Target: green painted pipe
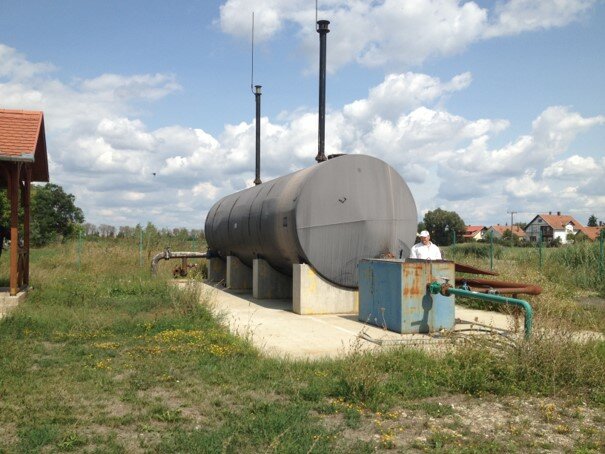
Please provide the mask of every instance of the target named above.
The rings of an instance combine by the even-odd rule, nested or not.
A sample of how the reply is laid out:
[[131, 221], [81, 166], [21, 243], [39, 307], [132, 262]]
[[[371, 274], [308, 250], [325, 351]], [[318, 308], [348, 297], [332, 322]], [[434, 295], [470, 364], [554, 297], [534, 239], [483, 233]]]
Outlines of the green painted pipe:
[[605, 272], [605, 266], [603, 262], [603, 256], [604, 258], [603, 249], [603, 244], [605, 241], [605, 229], [601, 229], [601, 233], [599, 233], [599, 243], [601, 243], [599, 247], [599, 272], [602, 277]]
[[531, 335], [533, 320], [533, 311], [529, 303], [523, 300], [493, 294], [489, 294], [454, 288], [447, 285], [441, 285], [437, 282], [434, 282], [429, 285], [429, 289], [432, 294], [441, 293], [449, 297], [451, 294], [470, 297], [494, 302], [521, 306], [525, 312], [525, 322], [524, 320], [525, 336], [526, 340]]

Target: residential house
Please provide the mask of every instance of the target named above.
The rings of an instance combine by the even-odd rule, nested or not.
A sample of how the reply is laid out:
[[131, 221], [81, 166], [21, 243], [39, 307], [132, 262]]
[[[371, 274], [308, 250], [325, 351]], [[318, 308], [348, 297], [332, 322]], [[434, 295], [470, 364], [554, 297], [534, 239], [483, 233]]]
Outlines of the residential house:
[[484, 239], [484, 235], [487, 230], [486, 226], [478, 225], [479, 226], [468, 225], [465, 232], [463, 236], [464, 241], [476, 241]]
[[598, 239], [602, 230], [605, 230], [605, 225], [603, 226], [591, 227], [583, 227], [578, 230], [583, 233], [592, 241], [594, 241]]
[[520, 238], [519, 239], [523, 240], [527, 240], [526, 232], [517, 225], [512, 226], [512, 228], [506, 224], [504, 225], [497, 224], [489, 227], [484, 235], [485, 239], [490, 237], [490, 231], [493, 235], [493, 238], [496, 239], [502, 238], [506, 230], [511, 230], [514, 235]]
[[567, 243], [567, 236], [570, 234], [575, 234], [585, 228], [581, 223], [571, 216], [567, 215], [563, 215], [559, 211], [555, 215], [550, 212], [547, 214], [538, 214], [526, 226], [525, 231], [530, 241], [535, 242], [541, 238], [545, 242], [560, 240], [562, 244]]

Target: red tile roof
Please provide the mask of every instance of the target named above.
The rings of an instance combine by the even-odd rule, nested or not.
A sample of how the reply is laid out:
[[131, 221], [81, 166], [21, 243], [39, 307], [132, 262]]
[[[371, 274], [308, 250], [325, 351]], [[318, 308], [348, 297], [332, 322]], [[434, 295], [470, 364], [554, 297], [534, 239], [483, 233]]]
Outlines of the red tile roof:
[[478, 233], [486, 227], [484, 226], [477, 226], [467, 225], [466, 228], [464, 235], [463, 233], [463, 238], [473, 238]]
[[580, 228], [584, 226], [581, 223], [571, 216], [567, 215], [540, 214], [539, 216], [552, 228], [558, 230], [565, 230], [565, 226], [571, 222], [575, 226], [573, 227]]
[[512, 231], [513, 234], [519, 237], [525, 237], [526, 235], [525, 231], [519, 227], [520, 226], [514, 225], [511, 230], [510, 226], [506, 225], [495, 224], [497, 225], [492, 225], [490, 228], [502, 235], [506, 230], [510, 230]]
[[37, 111], [29, 111], [0, 109], [0, 161], [12, 161], [17, 160], [25, 162], [32, 162], [32, 181], [48, 181], [48, 166], [43, 112]]
[[474, 226], [472, 225], [468, 225], [467, 227], [466, 225], [466, 234], [474, 234], [478, 231], [483, 229], [485, 227], [481, 225]]
[[600, 227], [582, 227], [578, 229], [586, 235], [590, 238], [590, 239], [594, 241], [595, 240], [599, 237], [601, 229], [605, 229], [604, 225]]

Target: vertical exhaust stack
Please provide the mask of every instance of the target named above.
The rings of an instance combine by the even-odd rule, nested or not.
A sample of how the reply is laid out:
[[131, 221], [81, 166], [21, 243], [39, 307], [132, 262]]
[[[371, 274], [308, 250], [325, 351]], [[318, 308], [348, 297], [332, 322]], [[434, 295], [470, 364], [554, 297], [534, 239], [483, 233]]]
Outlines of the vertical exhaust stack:
[[261, 85], [255, 85], [254, 90], [256, 109], [256, 162], [255, 177], [254, 184], [258, 185], [262, 183], [260, 176], [260, 152], [261, 144], [260, 146], [261, 118]]
[[325, 109], [326, 87], [326, 36], [329, 31], [328, 25], [331, 23], [327, 20], [319, 20], [317, 23], [317, 27], [316, 31], [320, 34], [320, 49], [319, 72], [319, 117], [318, 140], [318, 153], [315, 159], [319, 163], [327, 160], [325, 153]]

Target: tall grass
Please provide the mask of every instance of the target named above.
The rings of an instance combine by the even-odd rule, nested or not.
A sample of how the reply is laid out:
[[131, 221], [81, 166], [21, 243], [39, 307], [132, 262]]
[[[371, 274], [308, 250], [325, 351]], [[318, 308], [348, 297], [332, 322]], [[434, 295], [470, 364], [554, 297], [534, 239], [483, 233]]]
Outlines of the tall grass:
[[601, 273], [599, 261], [600, 261], [599, 243], [582, 242], [574, 245], [553, 249], [548, 257], [544, 272], [552, 279], [558, 279], [568, 283], [573, 286], [588, 290], [593, 290], [598, 292], [605, 297], [605, 276]]
[[452, 258], [459, 259], [470, 258], [489, 259], [492, 253], [494, 259], [500, 259], [503, 254], [503, 247], [499, 245], [493, 245], [493, 251], [490, 251], [490, 244], [473, 242], [471, 243], [464, 243], [448, 247], [446, 255], [452, 255]]

